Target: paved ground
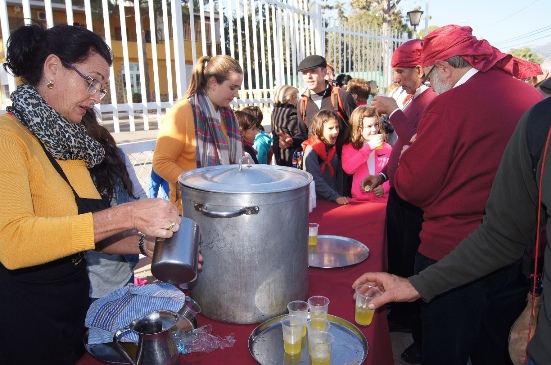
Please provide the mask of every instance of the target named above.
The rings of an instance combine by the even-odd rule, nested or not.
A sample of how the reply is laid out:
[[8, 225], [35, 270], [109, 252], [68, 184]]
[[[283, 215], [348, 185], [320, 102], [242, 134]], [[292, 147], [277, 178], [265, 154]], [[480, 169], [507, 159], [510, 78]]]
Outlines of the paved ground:
[[412, 339], [411, 334], [407, 333], [395, 332], [391, 332], [391, 338], [393, 350], [394, 362], [395, 365], [410, 365], [405, 362], [401, 359], [401, 353], [413, 342]]
[[[150, 116], [149, 121], [149, 130], [144, 130], [143, 118], [140, 116], [135, 116], [135, 131], [130, 131], [130, 124], [128, 119], [120, 119], [120, 132], [114, 133], [114, 124], [112, 120], [107, 118], [100, 123], [111, 132], [118, 144], [155, 139], [158, 133], [158, 124], [155, 116]], [[271, 129], [270, 126], [271, 114], [265, 112], [262, 125], [268, 133]]]
[[135, 131], [130, 131], [130, 124], [127, 119], [120, 122], [120, 132], [114, 133], [114, 123], [110, 120], [105, 120], [101, 122], [102, 127], [103, 126], [111, 132], [115, 140], [118, 144], [134, 142], [146, 140], [156, 139], [158, 133], [157, 124], [155, 121], [151, 122], [150, 120], [150, 130], [143, 130], [143, 118], [135, 118]]

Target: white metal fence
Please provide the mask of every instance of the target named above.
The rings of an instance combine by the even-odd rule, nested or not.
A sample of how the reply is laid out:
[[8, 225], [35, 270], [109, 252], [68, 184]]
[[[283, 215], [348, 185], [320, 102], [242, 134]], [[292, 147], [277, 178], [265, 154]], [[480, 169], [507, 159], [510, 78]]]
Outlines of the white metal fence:
[[[304, 87], [296, 69], [298, 63], [309, 54], [322, 54], [335, 65], [336, 72], [377, 81], [383, 88], [390, 83], [389, 54], [407, 38], [402, 34], [384, 35], [377, 31], [360, 27], [326, 28], [320, 3], [304, 0], [228, 0], [189, 2], [162, 0], [49, 0], [40, 1], [20, 0], [0, 0], [0, 21], [4, 50], [11, 30], [32, 18], [43, 22], [49, 27], [59, 23], [78, 23], [103, 36], [114, 51], [115, 61], [122, 64], [121, 70], [115, 74], [116, 64], [111, 70], [109, 92], [99, 107], [102, 118], [112, 120], [113, 132], [120, 132], [121, 124], [128, 123], [130, 132], [136, 130], [136, 117], [144, 122], [137, 125], [145, 130], [156, 129], [163, 114], [186, 90], [192, 66], [201, 55], [227, 54], [237, 59], [243, 67], [245, 76], [240, 98], [234, 102], [234, 107], [239, 108], [246, 105], [257, 105], [269, 113], [271, 106], [271, 90], [276, 86], [287, 84]], [[9, 93], [15, 89], [15, 81], [10, 75], [2, 74], [2, 108], [9, 104]]]
[[135, 172], [141, 185], [147, 194], [148, 193], [150, 182], [150, 178], [152, 166], [153, 154], [156, 142], [156, 140], [149, 140], [147, 141], [143, 141], [121, 144], [119, 146], [127, 155], [130, 162], [134, 167]]

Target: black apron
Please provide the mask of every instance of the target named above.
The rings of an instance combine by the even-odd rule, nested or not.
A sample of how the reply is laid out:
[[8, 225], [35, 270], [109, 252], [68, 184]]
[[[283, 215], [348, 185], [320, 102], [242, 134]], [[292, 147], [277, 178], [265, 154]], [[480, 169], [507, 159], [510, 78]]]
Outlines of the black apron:
[[[36, 364], [75, 364], [85, 352], [83, 340], [86, 329], [84, 323], [89, 304], [89, 282], [83, 253], [79, 253], [44, 264], [15, 270], [8, 270], [0, 262], [0, 365]], [[78, 209], [79, 214], [99, 211], [109, 207], [109, 201], [105, 199], [94, 199], [80, 198], [72, 186], [58, 163], [48, 151], [44, 149], [50, 161], [56, 170], [72, 189]]]

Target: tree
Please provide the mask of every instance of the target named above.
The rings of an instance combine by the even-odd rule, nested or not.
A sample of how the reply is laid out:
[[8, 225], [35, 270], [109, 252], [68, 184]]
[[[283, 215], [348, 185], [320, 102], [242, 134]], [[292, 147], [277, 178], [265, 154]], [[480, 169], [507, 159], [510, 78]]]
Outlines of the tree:
[[326, 10], [336, 10], [338, 19], [341, 24], [361, 24], [371, 28], [382, 29], [386, 19], [387, 20], [391, 30], [402, 32], [411, 31], [410, 27], [403, 21], [404, 17], [400, 9], [396, 6], [401, 0], [393, 2], [390, 0], [351, 0], [346, 2], [342, 1], [338, 1], [333, 5], [327, 5], [323, 7]]
[[[417, 32], [417, 38], [422, 39], [424, 39], [427, 34], [425, 32], [425, 28], [423, 28], [418, 31], [420, 32]], [[430, 33], [435, 30], [439, 28], [439, 26], [438, 26], [432, 25], [434, 26], [429, 26], [428, 33]]]
[[[341, 68], [335, 69], [337, 73], [354, 70], [354, 61], [360, 62], [363, 66], [365, 61], [371, 71], [381, 71], [386, 79], [391, 79], [391, 74], [389, 68], [391, 54], [398, 44], [389, 40], [391, 34], [413, 32], [405, 21], [401, 9], [396, 6], [401, 0], [338, 0], [334, 6], [326, 6], [325, 10], [336, 10], [340, 28], [357, 27], [369, 33], [373, 30], [382, 33], [383, 39], [375, 37], [367, 42], [361, 49], [356, 48], [352, 55], [346, 50], [352, 49], [349, 35], [335, 36], [327, 39], [326, 44], [341, 44], [337, 48], [341, 50], [339, 54], [334, 54], [335, 62]], [[362, 54], [370, 54], [372, 49], [382, 49], [383, 51], [380, 59], [373, 58], [366, 61]], [[344, 66], [340, 60], [348, 60], [348, 67]]]
[[521, 49], [512, 49], [508, 52], [514, 56], [534, 63], [539, 64], [543, 61], [543, 57], [540, 56], [528, 47], [525, 47]]

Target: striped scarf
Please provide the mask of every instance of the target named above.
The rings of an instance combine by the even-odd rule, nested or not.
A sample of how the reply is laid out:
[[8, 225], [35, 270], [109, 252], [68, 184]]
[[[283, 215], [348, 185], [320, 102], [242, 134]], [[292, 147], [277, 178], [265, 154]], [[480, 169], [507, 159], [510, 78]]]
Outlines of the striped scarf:
[[[240, 130], [233, 111], [229, 108], [219, 108], [220, 114], [220, 119], [218, 119], [217, 114], [213, 105], [206, 95], [204, 91], [200, 89], [194, 96], [189, 99], [193, 110], [196, 133], [197, 144], [196, 148], [197, 168], [201, 167], [230, 164], [237, 164], [243, 154]], [[225, 137], [221, 124], [223, 120], [228, 138]]]

